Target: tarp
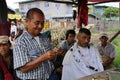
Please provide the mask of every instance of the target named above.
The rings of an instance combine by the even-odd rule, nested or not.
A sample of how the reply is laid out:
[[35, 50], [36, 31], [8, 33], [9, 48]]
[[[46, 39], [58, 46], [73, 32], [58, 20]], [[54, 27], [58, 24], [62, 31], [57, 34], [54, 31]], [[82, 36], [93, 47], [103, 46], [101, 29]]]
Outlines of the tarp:
[[[60, 3], [73, 4], [77, 4], [77, 2], [82, 1], [84, 0], [29, 0], [33, 2], [34, 1], [44, 1], [55, 2]], [[88, 0], [88, 2], [103, 3], [110, 2], [120, 2], [120, 0]], [[27, 1], [21, 1], [24, 2], [29, 2]]]
[[87, 0], [90, 2], [120, 2], [120, 0]]

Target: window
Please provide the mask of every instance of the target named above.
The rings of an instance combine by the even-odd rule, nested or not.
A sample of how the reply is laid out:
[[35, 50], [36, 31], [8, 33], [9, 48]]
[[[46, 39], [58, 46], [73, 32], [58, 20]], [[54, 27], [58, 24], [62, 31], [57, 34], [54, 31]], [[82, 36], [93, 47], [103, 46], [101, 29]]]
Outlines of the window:
[[24, 5], [22, 3], [20, 6], [20, 10], [23, 11], [24, 9]]
[[58, 3], [56, 3], [55, 6], [57, 10], [60, 9], [60, 4]]
[[40, 8], [40, 3], [38, 2], [36, 2], [35, 5], [37, 8]]
[[27, 5], [28, 11], [31, 7], [31, 4], [29, 4]]
[[45, 9], [48, 9], [49, 7], [49, 2], [45, 2], [44, 5]]
[[72, 7], [71, 9], [70, 5], [66, 5], [66, 14], [71, 14], [72, 12]]

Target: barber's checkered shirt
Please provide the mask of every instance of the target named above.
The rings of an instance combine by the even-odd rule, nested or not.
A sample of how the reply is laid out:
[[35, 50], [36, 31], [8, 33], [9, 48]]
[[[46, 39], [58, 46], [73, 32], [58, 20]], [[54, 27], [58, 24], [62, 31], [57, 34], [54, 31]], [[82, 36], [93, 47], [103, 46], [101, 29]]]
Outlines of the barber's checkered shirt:
[[49, 41], [48, 38], [47, 38], [42, 34], [39, 35], [39, 40], [40, 44], [38, 44], [38, 43], [28, 32], [24, 32], [26, 33], [23, 33], [20, 37], [16, 39], [15, 44], [13, 49], [14, 57], [14, 69], [16, 69], [17, 76], [22, 79], [31, 79], [44, 80], [48, 79], [48, 78], [50, 75], [54, 67], [51, 61], [47, 60], [43, 62], [42, 63], [42, 64], [37, 67], [37, 68], [26, 73], [22, 73], [18, 68], [25, 65], [30, 61], [33, 60], [39, 56], [40, 56], [46, 52], [47, 51], [51, 49], [51, 47], [49, 46], [51, 46]]

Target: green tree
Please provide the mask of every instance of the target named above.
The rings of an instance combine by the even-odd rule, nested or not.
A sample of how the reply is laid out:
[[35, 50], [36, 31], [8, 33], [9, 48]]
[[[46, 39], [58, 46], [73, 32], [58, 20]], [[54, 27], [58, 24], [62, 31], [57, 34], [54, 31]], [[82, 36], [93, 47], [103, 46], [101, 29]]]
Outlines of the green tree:
[[114, 17], [118, 17], [119, 15], [119, 8], [111, 7], [107, 7], [109, 8], [106, 8], [102, 16], [105, 17], [109, 18]]
[[14, 10], [18, 13], [19, 12], [19, 8], [17, 8]]

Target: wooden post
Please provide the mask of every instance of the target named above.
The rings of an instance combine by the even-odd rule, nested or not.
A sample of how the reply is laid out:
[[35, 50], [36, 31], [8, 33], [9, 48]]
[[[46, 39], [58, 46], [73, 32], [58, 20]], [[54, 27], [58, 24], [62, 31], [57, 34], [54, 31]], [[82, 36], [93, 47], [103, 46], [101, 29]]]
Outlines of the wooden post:
[[108, 41], [111, 42], [120, 34], [120, 30]]
[[11, 23], [7, 22], [7, 16], [8, 14], [7, 9], [8, 11], [7, 7], [6, 0], [0, 0], [0, 35], [5, 35], [10, 36], [10, 24]]
[[0, 24], [3, 24], [7, 23], [7, 7], [6, 0], [0, 0]]

